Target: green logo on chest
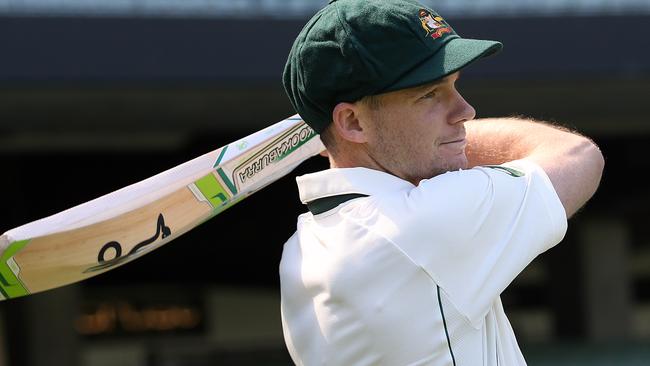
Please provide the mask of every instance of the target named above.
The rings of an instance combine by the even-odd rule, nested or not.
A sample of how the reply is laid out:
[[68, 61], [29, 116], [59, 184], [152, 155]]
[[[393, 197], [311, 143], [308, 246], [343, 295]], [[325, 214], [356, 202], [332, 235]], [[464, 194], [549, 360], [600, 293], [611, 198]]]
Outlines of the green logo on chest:
[[521, 177], [525, 175], [526, 174], [522, 172], [515, 169], [503, 166], [497, 165], [488, 165], [484, 166], [484, 167], [493, 169], [501, 171], [510, 175], [514, 177]]

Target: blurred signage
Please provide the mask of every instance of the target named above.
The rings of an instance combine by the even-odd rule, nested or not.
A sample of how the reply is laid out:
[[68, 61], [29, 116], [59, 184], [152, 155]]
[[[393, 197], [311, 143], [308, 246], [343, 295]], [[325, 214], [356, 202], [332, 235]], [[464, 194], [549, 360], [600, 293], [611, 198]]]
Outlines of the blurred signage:
[[[130, 16], [215, 17], [233, 17], [252, 18], [267, 17], [286, 18], [310, 16], [327, 4], [326, 0], [201, 0], [114, 0], [110, 1], [94, 0], [19, 0], [7, 1], [0, 0], [0, 13], [52, 15]], [[450, 16], [479, 17], [530, 14], [615, 14], [626, 13], [631, 14], [650, 13], [650, 3], [646, 0], [593, 0], [589, 1], [557, 0], [526, 1], [496, 0], [479, 1], [471, 0], [420, 0], [424, 4], [432, 6], [440, 12]]]
[[74, 328], [80, 336], [93, 337], [153, 336], [176, 335], [192, 335], [204, 332], [206, 314], [200, 298], [193, 294], [185, 295], [176, 292], [178, 296], [169, 296], [171, 289], [144, 290], [139, 294], [135, 294], [131, 291], [125, 291], [115, 288], [111, 295], [90, 296], [83, 302], [79, 313], [74, 322]]

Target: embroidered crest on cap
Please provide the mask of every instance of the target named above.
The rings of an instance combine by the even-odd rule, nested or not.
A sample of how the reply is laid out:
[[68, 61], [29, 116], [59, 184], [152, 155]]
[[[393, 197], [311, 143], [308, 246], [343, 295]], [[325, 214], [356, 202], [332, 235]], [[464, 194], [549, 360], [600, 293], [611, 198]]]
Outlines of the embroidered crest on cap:
[[452, 32], [451, 28], [447, 25], [443, 18], [439, 16], [435, 16], [429, 11], [425, 9], [419, 9], [419, 18], [423, 29], [427, 32], [426, 37], [432, 37], [433, 39], [437, 39], [443, 36], [444, 34]]

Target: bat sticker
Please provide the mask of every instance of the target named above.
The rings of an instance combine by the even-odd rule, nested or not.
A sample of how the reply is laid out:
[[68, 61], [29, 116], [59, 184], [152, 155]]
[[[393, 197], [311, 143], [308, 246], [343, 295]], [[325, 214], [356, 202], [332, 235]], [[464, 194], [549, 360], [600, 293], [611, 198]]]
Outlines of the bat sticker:
[[[158, 240], [158, 238], [165, 239], [171, 235], [171, 230], [165, 223], [163, 214], [159, 214], [156, 226], [156, 233], [150, 238], [138, 244], [131, 249], [127, 255], [122, 256], [122, 247], [120, 243], [116, 241], [112, 241], [104, 245], [100, 250], [98, 254], [98, 265], [89, 268], [84, 271], [84, 273], [94, 272], [106, 269], [122, 263], [128, 260], [146, 247]], [[111, 249], [115, 250], [115, 257], [106, 261], [105, 254]]]
[[299, 125], [281, 136], [271, 143], [264, 149], [258, 152], [234, 170], [233, 175], [238, 186], [243, 185], [271, 164], [282, 159], [296, 150], [317, 135], [313, 129], [306, 125]]
[[0, 299], [4, 299], [17, 297], [27, 295], [30, 293], [20, 279], [20, 267], [12, 257], [22, 250], [31, 240], [23, 240], [11, 244], [0, 257]]

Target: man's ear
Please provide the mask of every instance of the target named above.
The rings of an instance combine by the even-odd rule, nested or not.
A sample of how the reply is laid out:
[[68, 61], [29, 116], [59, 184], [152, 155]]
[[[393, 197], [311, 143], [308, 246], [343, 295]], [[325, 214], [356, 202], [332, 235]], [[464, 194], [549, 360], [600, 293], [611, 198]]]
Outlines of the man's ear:
[[333, 112], [333, 125], [340, 137], [348, 141], [355, 143], [363, 143], [367, 142], [366, 132], [364, 130], [362, 125], [359, 120], [360, 114], [360, 108], [357, 104], [344, 102], [341, 102], [336, 105]]

